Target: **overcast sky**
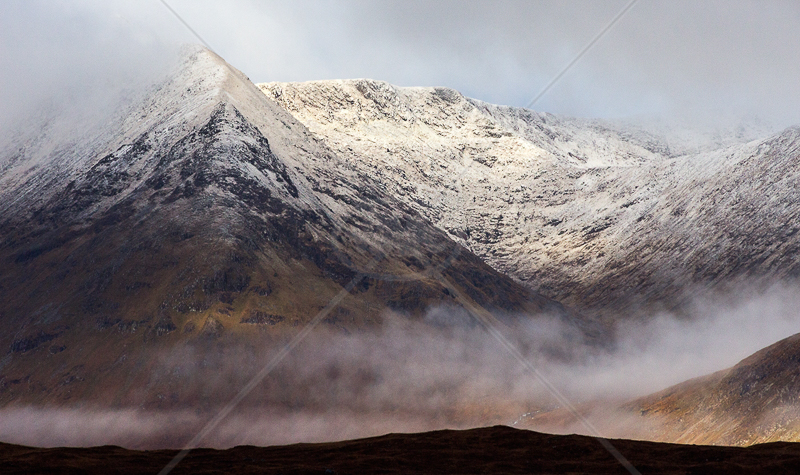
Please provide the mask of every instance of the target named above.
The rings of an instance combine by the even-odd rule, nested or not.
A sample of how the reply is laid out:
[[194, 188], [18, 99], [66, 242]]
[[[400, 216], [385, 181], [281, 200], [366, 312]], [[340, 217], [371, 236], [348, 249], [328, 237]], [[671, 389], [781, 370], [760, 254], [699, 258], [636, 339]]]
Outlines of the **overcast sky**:
[[[167, 0], [219, 55], [257, 82], [367, 77], [405, 86], [448, 86], [469, 96], [496, 103], [524, 106], [627, 4], [628, 0], [572, 1], [282, 1]], [[573, 116], [608, 117], [644, 116], [723, 118], [754, 116], [782, 125], [800, 124], [800, 1], [720, 1], [640, 0], [533, 108]], [[178, 43], [198, 41], [158, 0], [45, 2], [4, 0], [0, 5], [0, 96], [6, 116], [29, 108], [35, 101], [147, 80], [148, 73], [159, 70]]]

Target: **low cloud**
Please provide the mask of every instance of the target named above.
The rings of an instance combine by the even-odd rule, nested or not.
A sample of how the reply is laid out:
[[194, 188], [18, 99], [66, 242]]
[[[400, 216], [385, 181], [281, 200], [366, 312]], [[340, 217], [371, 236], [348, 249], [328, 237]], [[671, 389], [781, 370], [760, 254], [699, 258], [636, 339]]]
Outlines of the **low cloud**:
[[[378, 332], [349, 333], [332, 327], [319, 328], [298, 346], [201, 445], [220, 447], [244, 444], [263, 445], [336, 440], [399, 432], [513, 423], [524, 413], [552, 410], [559, 405], [546, 389], [481, 328], [450, 309], [431, 309], [425, 321], [413, 322], [399, 316], [389, 317]], [[661, 389], [684, 380], [728, 367], [750, 354], [799, 330], [797, 289], [777, 288], [746, 297], [710, 298], [695, 302], [692, 318], [657, 315], [645, 323], [621, 325], [614, 349], [598, 347], [579, 337], [572, 326], [556, 317], [541, 316], [508, 333], [524, 344], [526, 357], [575, 404], [601, 399], [623, 401]], [[135, 407], [112, 409], [86, 403], [74, 408], [5, 407], [0, 418], [0, 440], [31, 445], [95, 445], [112, 443], [136, 448], [180, 447], [270, 359], [281, 343], [265, 338], [265, 348], [237, 344], [187, 345], [162, 354], [159, 365], [150, 372], [150, 387], [140, 395], [148, 401]]]
[[[132, 4], [84, 1], [74, 2], [9, 2], [4, 5], [4, 13], [0, 22], [0, 61], [4, 65], [0, 70], [0, 131], [24, 133], [34, 136], [42, 133], [41, 129], [61, 117], [65, 123], [79, 123], [85, 130], [98, 123], [159, 79], [174, 65], [181, 43], [172, 23], [160, 10], [138, 7]], [[73, 135], [86, 131], [73, 128]]]
[[[256, 81], [297, 81], [367, 77], [406, 86], [442, 86], [455, 88], [468, 96], [495, 103], [524, 106], [608, 23], [626, 2], [613, 0], [603, 2], [447, 1], [438, 2], [396, 1], [375, 3], [360, 1], [232, 2], [171, 0], [170, 5], [223, 57]], [[800, 123], [800, 97], [797, 31], [798, 6], [790, 2], [651, 1], [638, 3], [536, 106], [538, 110], [583, 117], [676, 117], [718, 124], [756, 116], [779, 127]], [[161, 3], [22, 1], [6, 1], [0, 24], [0, 61], [4, 66], [0, 72], [0, 126], [5, 126], [39, 102], [52, 100], [70, 89], [89, 91], [136, 81], [137, 75], [159, 63], [166, 49], [197, 40]]]

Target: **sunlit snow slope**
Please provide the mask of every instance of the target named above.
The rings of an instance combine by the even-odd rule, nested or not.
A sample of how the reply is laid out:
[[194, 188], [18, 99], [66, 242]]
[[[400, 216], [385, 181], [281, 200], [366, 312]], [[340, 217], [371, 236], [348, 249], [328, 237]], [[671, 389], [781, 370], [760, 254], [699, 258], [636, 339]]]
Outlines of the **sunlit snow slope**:
[[797, 159], [800, 151], [800, 129], [792, 128], [760, 140], [745, 132], [712, 137], [672, 135], [609, 122], [565, 118], [518, 108], [489, 105], [444, 88], [402, 88], [369, 79], [299, 83], [265, 83], [258, 86], [358, 170], [381, 182], [391, 192], [496, 268], [542, 293], [582, 310], [615, 319], [682, 305], [693, 293], [769, 283], [796, 278], [800, 271], [798, 258], [800, 203]]

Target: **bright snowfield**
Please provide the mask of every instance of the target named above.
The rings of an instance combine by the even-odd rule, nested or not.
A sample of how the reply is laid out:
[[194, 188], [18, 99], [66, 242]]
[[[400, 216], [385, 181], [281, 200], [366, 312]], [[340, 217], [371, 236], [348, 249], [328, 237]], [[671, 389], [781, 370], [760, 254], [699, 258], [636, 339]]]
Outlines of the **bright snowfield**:
[[[482, 270], [477, 279], [493, 289], [509, 288], [505, 276], [544, 296], [571, 307], [597, 339], [617, 335], [616, 352], [596, 354], [557, 319], [534, 319], [519, 338], [531, 338], [531, 347], [581, 356], [584, 348], [594, 360], [575, 366], [553, 364], [546, 372], [580, 402], [599, 396], [632, 398], [728, 366], [797, 330], [793, 280], [798, 274], [798, 128], [772, 134], [746, 129], [718, 135], [682, 134], [609, 122], [573, 119], [483, 103], [443, 88], [401, 88], [371, 80], [255, 84], [208, 50], [188, 52], [170, 76], [119, 109], [112, 119], [86, 124], [60, 124], [18, 135], [5, 146], [0, 162], [0, 221], [13, 230], [31, 225], [30, 239], [38, 239], [37, 226], [62, 223], [82, 246], [66, 253], [64, 263], [83, 249], [106, 245], [111, 267], [87, 259], [80, 265], [98, 270], [80, 286], [39, 293], [29, 313], [5, 311], [10, 351], [0, 358], [0, 375], [21, 374], [1, 380], [4, 394], [30, 384], [26, 397], [69, 402], [68, 409], [6, 406], [0, 436], [7, 440], [22, 426], [34, 428], [23, 444], [45, 439], [56, 445], [103, 443], [106, 434], [127, 445], [134, 438], [163, 433], [161, 419], [194, 428], [205, 420], [190, 409], [175, 410], [169, 391], [205, 383], [195, 376], [214, 368], [214, 384], [235, 391], [266, 356], [255, 351], [279, 329], [294, 331], [342, 287], [308, 263], [275, 251], [264, 260], [302, 299], [274, 281], [270, 293], [247, 282], [232, 304], [199, 299], [202, 286], [182, 281], [164, 297], [148, 278], [161, 268], [129, 269], [114, 275], [113, 284], [132, 276], [122, 308], [135, 315], [136, 305], [153, 305], [153, 315], [111, 317], [114, 309], [89, 300], [74, 313], [64, 311], [76, 297], [91, 294], [124, 257], [140, 251], [139, 231], [163, 250], [175, 242], [231, 244], [281, 239], [261, 232], [276, 223], [305, 227], [310, 242], [337, 241], [362, 267], [369, 259], [367, 247], [423, 261], [439, 233], [469, 249], [504, 276]], [[382, 335], [366, 337], [334, 321], [307, 349], [298, 351], [288, 383], [304, 383], [308, 407], [334, 396], [339, 404], [326, 414], [259, 411], [257, 404], [230, 420], [213, 444], [286, 442], [362, 436], [397, 430], [422, 430], [451, 424], [435, 414], [486, 415], [509, 425], [531, 409], [489, 397], [502, 392], [520, 398], [543, 390], [475, 328], [442, 329], [453, 317], [445, 306], [428, 310], [423, 321], [439, 324], [435, 332], [423, 324], [388, 328]], [[12, 254], [21, 270], [14, 278], [61, 268], [58, 262], [42, 261], [65, 245], [56, 238]], [[221, 363], [184, 343], [194, 338], [215, 344], [225, 335], [245, 335], [249, 346]], [[137, 362], [134, 351], [159, 353], [150, 380], [126, 380]], [[278, 211], [241, 214], [242, 200], [263, 189]], [[202, 184], [192, 165], [199, 151], [210, 152], [211, 181]], [[119, 405], [95, 411], [73, 403], [101, 393]], [[393, 407], [395, 420], [380, 412], [359, 415], [364, 400], [382, 410]], [[183, 223], [197, 224], [199, 232], [164, 236]], [[134, 232], [100, 234], [93, 229], [114, 229], [118, 218]], [[25, 370], [54, 384], [37, 386], [25, 382]], [[218, 262], [227, 255], [190, 255], [187, 260]], [[285, 386], [275, 387], [276, 399], [292, 400]], [[257, 304], [264, 316], [239, 315]], [[411, 268], [400, 259], [393, 259], [390, 270]], [[552, 401], [534, 401], [535, 409], [553, 409]], [[265, 151], [268, 140], [269, 161], [250, 160]], [[343, 360], [353, 372], [336, 377]], [[150, 405], [127, 407], [140, 395]], [[15, 293], [21, 308], [29, 303], [22, 291]], [[200, 391], [207, 402], [225, 397]], [[476, 261], [462, 261], [465, 270], [478, 268]], [[220, 285], [237, 289], [238, 281], [228, 279]], [[187, 281], [205, 278], [187, 271]], [[356, 312], [339, 317], [351, 322]], [[724, 300], [735, 291], [741, 299]]]

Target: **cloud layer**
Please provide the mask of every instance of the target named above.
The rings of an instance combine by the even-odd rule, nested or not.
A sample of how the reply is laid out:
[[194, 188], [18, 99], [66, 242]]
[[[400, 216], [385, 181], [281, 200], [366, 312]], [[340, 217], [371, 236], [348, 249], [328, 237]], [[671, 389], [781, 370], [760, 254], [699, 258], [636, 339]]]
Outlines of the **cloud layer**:
[[[627, 2], [620, 0], [598, 2], [522, 1], [480, 2], [364, 1], [232, 2], [171, 0], [171, 5], [221, 55], [256, 81], [298, 81], [337, 78], [369, 77], [407, 86], [448, 86], [489, 102], [523, 106], [543, 88]], [[795, 40], [800, 21], [800, 6], [795, 2], [714, 1], [704, 2], [653, 0], [639, 2], [535, 107], [542, 110], [577, 116], [624, 117], [643, 115], [688, 117], [708, 121], [755, 116], [782, 125], [800, 123], [800, 44]], [[3, 71], [0, 75], [5, 110], [27, 108], [31, 96], [55, 95], [70, 87], [115, 83], [153, 66], [166, 46], [197, 41], [159, 2], [129, 4], [85, 1], [81, 2], [6, 2], [1, 22]]]

